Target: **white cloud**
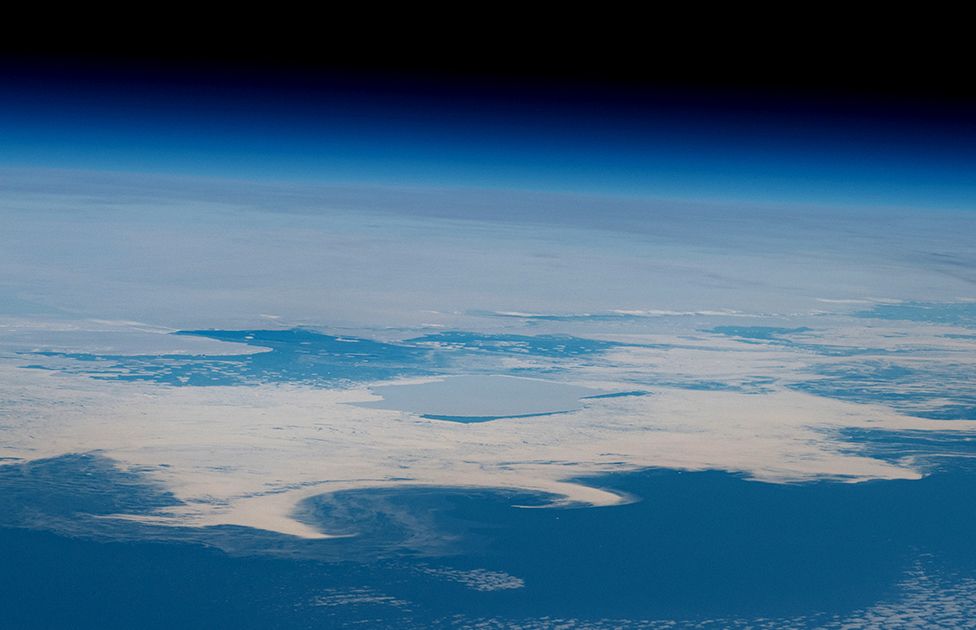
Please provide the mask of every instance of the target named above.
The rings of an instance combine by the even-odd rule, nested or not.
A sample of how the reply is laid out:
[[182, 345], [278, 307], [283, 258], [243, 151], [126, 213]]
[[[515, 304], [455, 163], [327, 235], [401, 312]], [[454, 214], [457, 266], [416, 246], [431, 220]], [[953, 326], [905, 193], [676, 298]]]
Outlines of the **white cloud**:
[[581, 411], [559, 415], [473, 424], [431, 421], [400, 412], [360, 408], [346, 403], [373, 399], [367, 388], [331, 390], [285, 385], [238, 387], [170, 387], [147, 383], [114, 382], [1, 366], [0, 371], [0, 424], [3, 436], [0, 457], [35, 459], [75, 452], [97, 452], [126, 466], [135, 466], [166, 486], [184, 505], [149, 515], [129, 516], [174, 525], [236, 524], [307, 537], [319, 537], [330, 533], [291, 518], [296, 504], [310, 496], [345, 489], [418, 485], [521, 489], [550, 493], [566, 501], [609, 506], [627, 500], [610, 492], [566, 480], [584, 475], [654, 466], [691, 470], [714, 469], [739, 471], [762, 481], [784, 482], [826, 478], [847, 481], [918, 478], [922, 473], [908, 462], [897, 464], [862, 455], [836, 434], [842, 428], [967, 432], [976, 431], [976, 422], [926, 420], [897, 414], [886, 407], [848, 403], [781, 389], [762, 395], [653, 387], [651, 396], [588, 400]]

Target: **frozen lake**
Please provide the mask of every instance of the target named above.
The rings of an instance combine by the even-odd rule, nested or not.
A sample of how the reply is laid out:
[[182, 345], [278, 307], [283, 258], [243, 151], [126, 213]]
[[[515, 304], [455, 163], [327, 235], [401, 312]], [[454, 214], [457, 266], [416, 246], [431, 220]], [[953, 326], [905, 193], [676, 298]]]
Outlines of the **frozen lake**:
[[383, 400], [358, 404], [365, 407], [411, 412], [428, 418], [461, 422], [480, 422], [498, 419], [552, 414], [577, 410], [582, 407], [581, 398], [604, 393], [600, 390], [545, 380], [495, 375], [451, 376], [442, 380], [417, 384], [391, 385], [370, 388], [374, 394], [382, 396]]

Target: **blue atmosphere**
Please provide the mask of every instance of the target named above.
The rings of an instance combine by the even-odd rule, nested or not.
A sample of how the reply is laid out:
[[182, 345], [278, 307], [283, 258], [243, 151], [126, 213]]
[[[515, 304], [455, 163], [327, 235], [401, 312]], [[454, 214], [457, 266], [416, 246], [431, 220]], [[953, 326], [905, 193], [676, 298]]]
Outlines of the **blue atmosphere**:
[[335, 76], [313, 79], [238, 73], [213, 80], [202, 76], [101, 70], [83, 79], [65, 71], [6, 68], [0, 90], [0, 140], [5, 166], [178, 173], [198, 177], [224, 177], [282, 181], [451, 187], [468, 186], [650, 196], [716, 202], [914, 206], [962, 209], [976, 193], [973, 121], [960, 112], [933, 104], [896, 105], [882, 102], [807, 102], [796, 99], [689, 90], [629, 91], [592, 87], [531, 87], [515, 83], [487, 86], [461, 81], [451, 84], [401, 78]]

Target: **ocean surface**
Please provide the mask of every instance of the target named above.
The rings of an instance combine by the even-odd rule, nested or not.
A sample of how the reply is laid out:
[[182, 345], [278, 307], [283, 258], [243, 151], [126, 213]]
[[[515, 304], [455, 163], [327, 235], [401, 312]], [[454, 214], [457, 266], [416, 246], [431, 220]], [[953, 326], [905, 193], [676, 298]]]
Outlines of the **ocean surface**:
[[[904, 614], [933, 614], [964, 626], [976, 609], [976, 542], [970, 534], [976, 514], [976, 468], [962, 459], [920, 481], [770, 485], [726, 473], [653, 470], [607, 476], [588, 481], [627, 493], [634, 501], [614, 508], [537, 508], [547, 497], [508, 491], [471, 491], [454, 488], [411, 488], [346, 492], [305, 502], [302, 518], [346, 529], [353, 537], [319, 541], [264, 540], [260, 551], [225, 552], [207, 544], [207, 535], [135, 531], [121, 540], [90, 533], [73, 537], [30, 528], [31, 509], [54, 509], [67, 519], [76, 511], [93, 514], [118, 507], [105, 501], [148, 507], [160, 498], [117, 484], [93, 462], [68, 460], [2, 468], [4, 523], [0, 538], [5, 563], [0, 579], [11, 627], [190, 627], [303, 628], [325, 626], [434, 627], [491, 620], [489, 627], [543, 627], [557, 619], [604, 627], [682, 623], [705, 627], [831, 627], [866, 619], [880, 602]], [[949, 607], [939, 608], [939, 595], [958, 586], [968, 584]], [[22, 493], [30, 493], [37, 507], [27, 508]], [[959, 456], [973, 457], [975, 445]]]

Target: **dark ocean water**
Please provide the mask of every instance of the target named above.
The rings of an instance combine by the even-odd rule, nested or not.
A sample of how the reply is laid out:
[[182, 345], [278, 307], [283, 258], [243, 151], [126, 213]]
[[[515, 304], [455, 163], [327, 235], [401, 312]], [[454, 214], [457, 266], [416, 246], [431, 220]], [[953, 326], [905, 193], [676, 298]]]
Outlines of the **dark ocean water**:
[[921, 560], [944, 581], [976, 576], [976, 469], [962, 460], [919, 481], [777, 485], [754, 482], [729, 473], [652, 470], [607, 476], [588, 481], [635, 496], [636, 502], [611, 508], [525, 508], [545, 503], [545, 497], [507, 491], [413, 488], [352, 491], [311, 499], [302, 506], [302, 518], [354, 536], [343, 539], [293, 542], [282, 536], [256, 537], [251, 548], [221, 549], [226, 531], [170, 530], [118, 523], [99, 534], [70, 532], [73, 517], [158, 505], [166, 497], [130, 479], [128, 487], [92, 457], [70, 459], [7, 469], [2, 480], [6, 519], [0, 533], [0, 596], [6, 627], [145, 628], [183, 627], [310, 628], [360, 623], [381, 627], [421, 627], [480, 619], [536, 621], [545, 617], [581, 620], [672, 620], [690, 623], [717, 619], [800, 618], [806, 626], [861, 610], [879, 601], [897, 601], [904, 576]]

